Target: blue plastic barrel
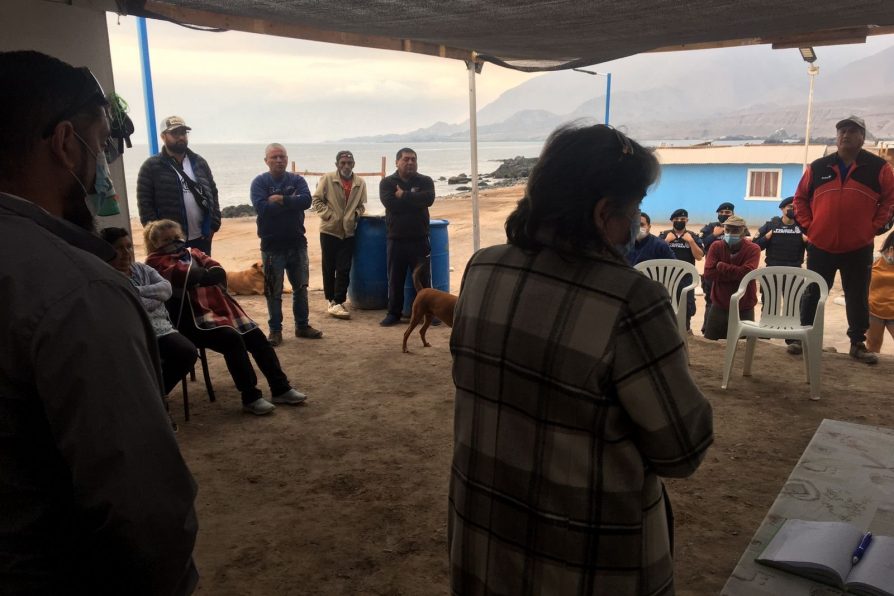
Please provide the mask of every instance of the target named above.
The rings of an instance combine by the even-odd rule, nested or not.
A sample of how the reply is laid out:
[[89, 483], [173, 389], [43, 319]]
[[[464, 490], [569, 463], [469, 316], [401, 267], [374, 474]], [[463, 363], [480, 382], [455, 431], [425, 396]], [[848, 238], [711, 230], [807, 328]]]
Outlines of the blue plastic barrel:
[[[432, 287], [445, 292], [450, 292], [450, 277], [448, 221], [442, 219], [430, 220], [431, 265], [432, 275]], [[412, 278], [412, 272], [408, 272], [405, 282], [403, 312], [404, 316], [409, 316], [411, 312], [416, 293]]]
[[388, 288], [387, 265], [387, 242], [385, 218], [381, 216], [363, 216], [359, 219], [355, 234], [355, 243], [348, 294], [352, 307], [371, 310], [387, 308]]

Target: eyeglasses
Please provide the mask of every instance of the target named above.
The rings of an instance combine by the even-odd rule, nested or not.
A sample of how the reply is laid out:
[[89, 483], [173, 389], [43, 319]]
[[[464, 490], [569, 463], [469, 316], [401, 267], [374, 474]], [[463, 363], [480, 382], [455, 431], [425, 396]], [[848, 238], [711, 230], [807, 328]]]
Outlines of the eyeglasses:
[[108, 104], [103, 88], [92, 72], [86, 67], [81, 67], [76, 69], [78, 79], [79, 91], [75, 96], [75, 100], [65, 109], [52, 119], [43, 132], [43, 139], [51, 136], [55, 128], [59, 123], [69, 119], [76, 115], [84, 108], [92, 103], [98, 106], [107, 106]]

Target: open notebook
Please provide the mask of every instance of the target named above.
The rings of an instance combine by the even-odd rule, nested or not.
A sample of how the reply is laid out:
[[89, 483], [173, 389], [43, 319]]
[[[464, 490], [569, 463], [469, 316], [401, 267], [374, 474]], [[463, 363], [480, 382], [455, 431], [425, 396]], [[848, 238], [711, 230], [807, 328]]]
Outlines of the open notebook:
[[874, 596], [894, 596], [894, 537], [873, 535], [871, 543], [859, 563], [852, 565], [852, 557], [864, 534], [859, 528], [844, 522], [823, 522], [788, 519], [781, 527], [764, 550], [755, 560], [759, 563], [778, 568], [809, 579], [834, 586], [851, 594]]

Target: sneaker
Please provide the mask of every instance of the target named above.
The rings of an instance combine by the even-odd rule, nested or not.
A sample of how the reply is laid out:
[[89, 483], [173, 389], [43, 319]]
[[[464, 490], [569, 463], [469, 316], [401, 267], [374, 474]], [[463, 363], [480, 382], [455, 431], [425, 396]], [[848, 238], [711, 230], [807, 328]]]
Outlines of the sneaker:
[[275, 347], [282, 343], [282, 331], [271, 331], [267, 339], [270, 344]]
[[259, 416], [269, 414], [274, 410], [276, 406], [262, 398], [260, 398], [248, 404], [243, 404], [243, 411], [254, 414]]
[[803, 351], [801, 343], [799, 341], [792, 343], [788, 344], [786, 349], [789, 354], [796, 355], [800, 355]]
[[336, 318], [343, 319], [350, 319], [351, 316], [349, 311], [345, 308], [343, 304], [332, 303], [328, 309], [328, 313], [332, 316]]
[[323, 332], [314, 328], [308, 324], [307, 326], [296, 328], [295, 332], [295, 336], [300, 338], [315, 339], [319, 339], [323, 337]]
[[396, 315], [389, 313], [379, 324], [384, 327], [388, 327], [396, 325], [400, 323], [400, 317]]
[[849, 352], [850, 356], [856, 360], [868, 364], [876, 364], [878, 361], [878, 356], [874, 353], [867, 350], [865, 343], [862, 342], [858, 343], [852, 343]]
[[291, 387], [288, 391], [272, 397], [272, 402], [275, 404], [281, 404], [296, 405], [302, 403], [308, 399], [306, 395], [292, 388]]

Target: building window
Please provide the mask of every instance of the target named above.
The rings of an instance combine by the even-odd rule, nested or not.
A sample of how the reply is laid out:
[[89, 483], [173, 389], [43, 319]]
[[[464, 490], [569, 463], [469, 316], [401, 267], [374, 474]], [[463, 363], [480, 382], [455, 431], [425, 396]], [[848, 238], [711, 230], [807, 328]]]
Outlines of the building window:
[[781, 185], [782, 169], [749, 169], [747, 173], [747, 186], [745, 200], [763, 200], [774, 201], [781, 198]]

